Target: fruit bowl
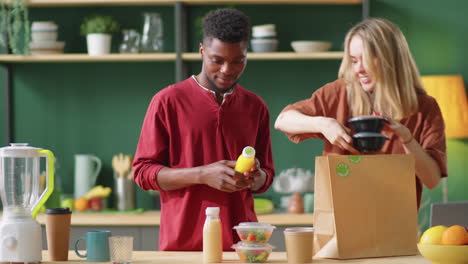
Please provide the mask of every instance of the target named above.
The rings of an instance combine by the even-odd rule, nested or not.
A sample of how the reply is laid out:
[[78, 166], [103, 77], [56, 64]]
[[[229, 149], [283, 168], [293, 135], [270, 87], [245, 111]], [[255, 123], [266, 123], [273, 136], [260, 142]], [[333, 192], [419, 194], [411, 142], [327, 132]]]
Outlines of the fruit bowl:
[[247, 242], [266, 243], [270, 238], [273, 231], [276, 227], [268, 223], [250, 222], [241, 222], [238, 226], [232, 227], [236, 230], [239, 237], [243, 242]]
[[428, 245], [418, 244], [418, 249], [422, 256], [429, 260], [434, 264], [468, 264], [468, 245]]
[[273, 246], [267, 243], [253, 243], [239, 242], [232, 246], [236, 251], [241, 261], [245, 263], [262, 263], [266, 262], [271, 252], [272, 252]]

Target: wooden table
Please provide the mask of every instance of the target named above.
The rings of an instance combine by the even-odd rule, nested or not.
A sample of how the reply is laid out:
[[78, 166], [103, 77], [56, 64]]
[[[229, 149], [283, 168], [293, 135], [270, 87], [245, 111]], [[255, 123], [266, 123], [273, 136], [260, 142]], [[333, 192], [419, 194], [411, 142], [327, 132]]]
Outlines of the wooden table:
[[[202, 252], [188, 252], [138, 251], [134, 251], [132, 263], [135, 264], [202, 264]], [[430, 264], [430, 262], [419, 255], [417, 256], [389, 257], [381, 258], [358, 259], [348, 260], [338, 260], [318, 259], [314, 259], [313, 263], [329, 264], [336, 263], [368, 264]], [[287, 264], [285, 252], [273, 252], [270, 256], [266, 263], [278, 263]], [[223, 263], [241, 263], [236, 253], [234, 252], [225, 252], [223, 255]], [[69, 255], [69, 259], [66, 263], [71, 263], [102, 264], [106, 262], [87, 262], [83, 259], [78, 258], [74, 252], [70, 250]], [[48, 256], [47, 251], [43, 251], [43, 259], [42, 263], [64, 263], [66, 262], [58, 262], [48, 261]]]

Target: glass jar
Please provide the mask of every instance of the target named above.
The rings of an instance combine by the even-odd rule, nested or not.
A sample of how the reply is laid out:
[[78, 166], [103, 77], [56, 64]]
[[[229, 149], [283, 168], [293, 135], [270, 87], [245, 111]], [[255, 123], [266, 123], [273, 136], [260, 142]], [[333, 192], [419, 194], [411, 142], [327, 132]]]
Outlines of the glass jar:
[[121, 53], [139, 53], [140, 35], [136, 30], [132, 29], [127, 29], [122, 31], [123, 36], [123, 40], [119, 47], [120, 54]]
[[161, 17], [159, 13], [143, 13], [144, 19], [143, 32], [140, 45], [140, 52], [163, 52], [163, 23]]

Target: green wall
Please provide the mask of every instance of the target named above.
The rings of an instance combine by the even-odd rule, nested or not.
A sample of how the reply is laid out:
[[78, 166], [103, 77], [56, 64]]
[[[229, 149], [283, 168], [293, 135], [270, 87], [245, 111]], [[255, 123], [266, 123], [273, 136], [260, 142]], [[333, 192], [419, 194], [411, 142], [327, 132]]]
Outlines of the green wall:
[[[174, 82], [174, 62], [158, 62], [120, 63], [36, 63], [12, 65], [14, 114], [13, 134], [15, 142], [28, 142], [32, 145], [53, 150], [58, 160], [58, 176], [63, 193], [73, 193], [73, 183], [74, 153], [92, 153], [103, 159], [104, 167], [97, 182], [113, 186], [111, 162], [112, 155], [120, 152], [133, 154], [137, 143], [143, 118], [150, 99], [157, 91]], [[315, 89], [336, 78], [340, 60], [318, 61], [250, 61], [241, 80], [243, 86], [259, 94], [267, 103], [271, 112], [273, 148], [277, 172], [292, 167], [301, 167], [314, 170], [314, 155], [320, 155], [322, 145], [321, 141], [311, 141], [298, 145], [289, 142], [283, 134], [273, 129], [273, 121], [286, 104], [309, 97]], [[289, 41], [304, 39], [329, 40], [333, 41], [333, 50], [340, 50], [343, 37], [350, 26], [361, 19], [361, 6], [316, 6], [312, 5], [270, 6], [246, 6], [237, 6], [250, 16], [253, 24], [276, 23], [281, 51], [292, 51]], [[174, 26], [173, 7], [156, 7], [45, 8], [30, 8], [30, 21], [53, 20], [59, 25], [59, 40], [66, 41], [65, 53], [86, 53], [85, 38], [79, 35], [79, 26], [84, 16], [93, 13], [104, 13], [114, 15], [125, 28], [135, 28], [140, 31], [142, 27], [142, 12], [147, 11], [160, 12], [164, 21], [165, 39], [165, 51], [173, 52]], [[189, 33], [189, 51], [197, 51], [200, 38], [195, 22], [215, 6], [188, 7]], [[151, 207], [152, 198], [140, 191], [138, 199], [139, 206]], [[189, 63], [190, 74], [197, 74], [200, 70], [201, 62]], [[122, 36], [116, 35], [113, 40], [113, 51], [116, 52]], [[278, 200], [271, 190], [265, 196]]]
[[[406, 36], [417, 64], [422, 75], [441, 74], [460, 74], [464, 77], [466, 89], [468, 78], [468, 65], [466, 48], [468, 41], [468, 25], [466, 21], [466, 13], [468, 6], [468, 1], [452, 0], [441, 1], [433, 0], [415, 0], [411, 1], [401, 0], [373, 0], [371, 7], [371, 15], [389, 19], [401, 27]], [[455, 201], [468, 200], [468, 178], [465, 174], [468, 170], [468, 139], [447, 139], [448, 172], [449, 176], [447, 179], [448, 201]], [[423, 196], [423, 207], [420, 212], [420, 218], [421, 230], [428, 226], [430, 203], [442, 201], [442, 183], [435, 190], [425, 190]]]
[[[134, 153], [146, 107], [153, 94], [174, 81], [174, 62], [120, 63], [65, 63], [13, 64], [14, 139], [18, 142], [28, 142], [32, 145], [54, 150], [59, 162], [58, 173], [63, 191], [69, 193], [73, 192], [73, 155], [79, 153], [93, 153], [104, 160], [104, 168], [99, 179], [99, 183], [113, 186], [111, 163], [112, 155], [121, 152]], [[422, 74], [462, 74], [468, 81], [468, 71], [465, 48], [468, 41], [465, 13], [468, 8], [468, 2], [456, 0], [371, 0], [371, 16], [378, 16], [390, 19], [401, 27], [407, 38], [414, 56]], [[309, 97], [314, 90], [336, 78], [340, 60], [308, 61], [250, 61], [240, 83], [260, 95], [268, 104], [271, 116], [273, 149], [277, 173], [292, 166], [314, 170], [314, 157], [321, 154], [322, 142], [310, 140], [298, 145], [289, 142], [283, 134], [273, 129], [273, 122], [283, 107], [289, 103]], [[285, 6], [235, 6], [244, 11], [252, 18], [252, 25], [270, 23], [277, 25], [281, 51], [290, 51], [289, 41], [301, 39], [320, 39], [333, 41], [333, 50], [341, 50], [345, 32], [362, 17], [360, 6], [295, 5]], [[165, 51], [173, 52], [174, 26], [173, 7], [157, 7], [30, 8], [31, 21], [42, 20], [52, 20], [59, 24], [59, 39], [66, 41], [65, 51], [69, 53], [85, 53], [85, 38], [79, 35], [79, 26], [84, 16], [93, 13], [113, 14], [125, 28], [134, 28], [141, 31], [142, 23], [141, 13], [145, 11], [161, 12], [164, 21], [165, 39]], [[448, 140], [449, 180], [449, 200], [468, 200], [468, 195], [462, 186], [468, 186], [464, 172], [468, 171], [466, 159], [468, 152], [468, 140]], [[195, 21], [209, 10], [218, 6], [188, 6], [189, 22], [189, 50], [197, 51], [199, 36]], [[432, 191], [425, 191], [424, 199], [429, 202], [441, 200], [441, 191], [439, 187]], [[150, 207], [152, 198], [140, 191], [138, 201], [141, 206]], [[190, 74], [197, 74], [200, 69], [200, 62], [189, 64]], [[116, 52], [122, 36], [114, 35], [112, 51]], [[426, 206], [421, 213], [421, 222], [426, 221], [428, 212]], [[265, 196], [273, 198], [278, 205], [278, 196], [270, 190]]]

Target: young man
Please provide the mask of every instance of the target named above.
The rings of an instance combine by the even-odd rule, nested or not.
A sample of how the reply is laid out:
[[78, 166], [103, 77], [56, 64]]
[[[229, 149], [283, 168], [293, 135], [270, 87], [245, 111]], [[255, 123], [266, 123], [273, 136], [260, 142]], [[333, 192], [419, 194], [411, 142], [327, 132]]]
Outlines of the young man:
[[[260, 97], [242, 87], [237, 83], [245, 68], [247, 61], [246, 57], [250, 33], [250, 24], [247, 16], [235, 9], [219, 9], [208, 14], [203, 21], [203, 41], [199, 48], [203, 63], [201, 72], [197, 75], [163, 89], [154, 96], [148, 108], [144, 121], [133, 165], [135, 181], [144, 190], [152, 189], [160, 191], [161, 203], [161, 216], [159, 244], [159, 250], [170, 251], [193, 251], [202, 250], [202, 234], [206, 207], [220, 207], [220, 217], [222, 224], [223, 250], [228, 251], [239, 239], [232, 227], [242, 222], [257, 221], [253, 206], [252, 193], [264, 193], [272, 183], [274, 172], [270, 135], [269, 113], [266, 105]], [[234, 171], [235, 161], [246, 145], [256, 148], [256, 165], [254, 170], [243, 175]]]

